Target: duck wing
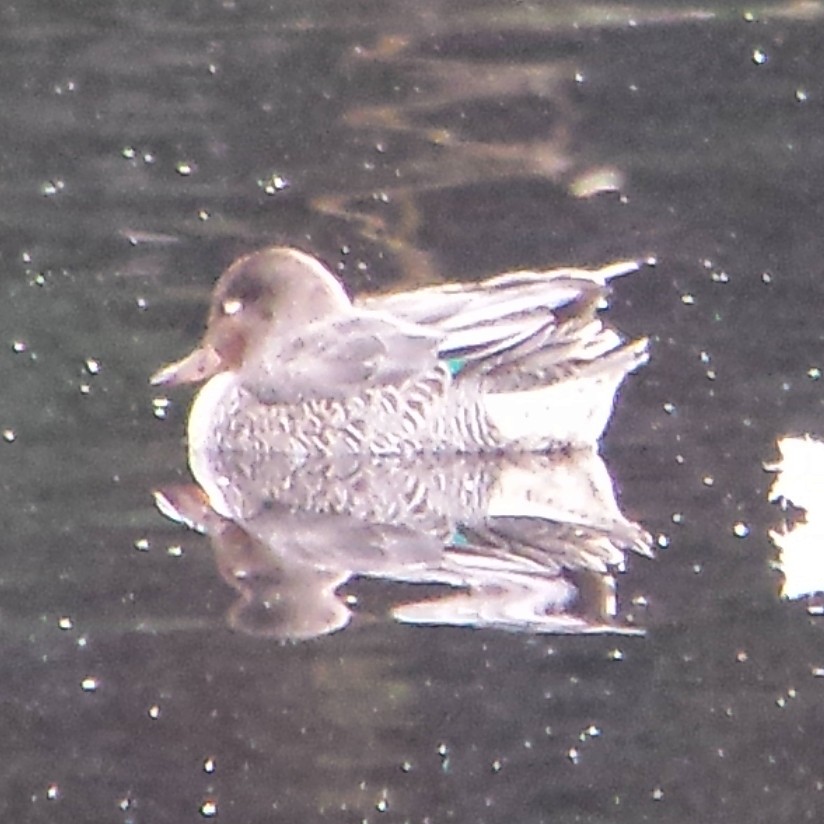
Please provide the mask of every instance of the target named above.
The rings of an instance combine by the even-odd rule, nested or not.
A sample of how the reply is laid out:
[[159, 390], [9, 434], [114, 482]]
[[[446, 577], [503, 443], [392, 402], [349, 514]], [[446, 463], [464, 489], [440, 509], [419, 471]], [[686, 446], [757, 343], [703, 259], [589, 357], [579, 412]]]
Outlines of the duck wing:
[[609, 292], [608, 280], [636, 271], [641, 265], [636, 261], [625, 261], [596, 270], [562, 269], [539, 272], [525, 271], [504, 274], [475, 284], [447, 284], [392, 295], [364, 298], [355, 302], [357, 306], [391, 315], [438, 332], [441, 336], [438, 351], [441, 358], [460, 361], [462, 367], [474, 363], [486, 370], [540, 353], [542, 361], [559, 363], [572, 359], [591, 360], [618, 347], [622, 342], [620, 336], [603, 326], [598, 314]]
[[242, 370], [242, 382], [261, 402], [269, 404], [299, 403], [306, 400], [347, 398], [376, 386], [397, 385], [433, 369], [438, 361], [438, 351], [441, 335], [435, 330], [369, 312], [355, 312], [349, 316], [307, 325], [295, 339], [273, 341], [260, 356]]

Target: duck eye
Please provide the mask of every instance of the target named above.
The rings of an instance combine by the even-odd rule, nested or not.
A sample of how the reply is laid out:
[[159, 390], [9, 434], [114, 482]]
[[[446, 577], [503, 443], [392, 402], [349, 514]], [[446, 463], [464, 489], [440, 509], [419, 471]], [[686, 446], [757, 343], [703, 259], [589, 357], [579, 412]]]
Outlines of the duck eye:
[[236, 298], [230, 298], [222, 302], [222, 308], [225, 315], [232, 316], [243, 310], [243, 302]]

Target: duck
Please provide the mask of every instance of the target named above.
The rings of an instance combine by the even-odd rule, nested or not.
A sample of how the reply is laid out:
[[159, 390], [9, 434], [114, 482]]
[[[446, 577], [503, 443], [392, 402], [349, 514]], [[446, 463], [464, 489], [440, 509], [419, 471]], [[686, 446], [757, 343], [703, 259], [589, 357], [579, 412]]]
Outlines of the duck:
[[203, 384], [191, 405], [187, 429], [190, 466], [206, 475], [213, 460], [247, 468], [270, 455], [288, 455], [299, 461], [312, 456], [413, 456], [436, 454], [527, 452], [596, 447], [610, 419], [617, 391], [627, 375], [648, 361], [648, 339], [628, 340], [604, 322], [602, 312], [613, 278], [637, 271], [643, 262], [623, 261], [593, 270], [572, 268], [509, 272], [476, 282], [426, 286], [407, 291], [350, 298], [339, 279], [317, 258], [295, 247], [271, 247], [240, 257], [221, 275], [214, 286], [203, 340], [189, 355], [156, 371], [150, 383], [165, 387], [191, 383]]

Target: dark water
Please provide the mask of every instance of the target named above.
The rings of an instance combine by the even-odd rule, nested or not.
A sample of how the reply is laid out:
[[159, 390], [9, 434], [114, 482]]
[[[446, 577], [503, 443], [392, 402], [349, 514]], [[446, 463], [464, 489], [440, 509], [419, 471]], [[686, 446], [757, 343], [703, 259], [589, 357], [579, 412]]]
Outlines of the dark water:
[[[800, 603], [781, 602], [768, 531], [779, 515], [765, 501], [776, 436], [822, 430], [822, 332], [823, 6], [766, 5], [749, 22], [738, 10], [644, 3], [632, 11], [577, 4], [436, 3], [28, 3], [0, 10], [0, 256], [2, 557], [0, 561], [0, 808], [4, 820], [42, 822], [180, 822], [215, 817], [225, 821], [575, 822], [819, 820], [824, 808], [824, 679], [824, 624]], [[287, 645], [229, 629], [226, 617], [236, 596], [218, 575], [208, 541], [163, 519], [151, 502], [153, 487], [186, 479], [183, 393], [158, 417], [146, 376], [194, 343], [213, 278], [236, 254], [275, 242], [296, 244], [323, 257], [353, 289], [483, 275], [521, 266], [596, 265], [621, 257], [656, 254], [658, 266], [618, 284], [611, 312], [622, 330], [652, 337], [652, 363], [627, 383], [603, 447], [627, 514], [669, 544], [654, 561], [634, 557], [619, 586], [624, 602], [643, 596], [644, 637], [574, 637], [398, 625], [385, 615], [390, 596], [376, 581], [362, 587], [363, 616], [341, 634]], [[621, 191], [574, 197], [599, 168], [623, 180]]]

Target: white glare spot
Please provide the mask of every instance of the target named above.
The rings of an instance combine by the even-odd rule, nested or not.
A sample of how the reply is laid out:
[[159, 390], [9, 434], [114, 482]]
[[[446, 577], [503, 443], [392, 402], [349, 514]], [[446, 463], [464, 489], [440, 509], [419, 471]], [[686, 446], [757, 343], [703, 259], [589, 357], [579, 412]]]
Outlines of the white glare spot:
[[243, 309], [243, 302], [237, 299], [227, 299], [222, 306], [224, 314], [231, 316], [236, 314]]
[[153, 415], [159, 419], [165, 419], [168, 409], [171, 404], [170, 400], [166, 397], [160, 396], [152, 399]]
[[73, 622], [71, 618], [67, 616], [61, 616], [58, 620], [58, 627], [62, 630], [69, 630], [73, 628]]
[[183, 161], [177, 163], [175, 169], [178, 174], [182, 176], [187, 176], [191, 175], [194, 170], [194, 166], [190, 163]]
[[216, 763], [213, 757], [209, 757], [204, 760], [203, 767], [204, 772], [211, 774], [215, 771], [216, 767]]
[[14, 442], [16, 438], [16, 434], [15, 434], [14, 430], [7, 428], [2, 431], [2, 436], [5, 441], [9, 443]]
[[752, 61], [757, 65], [762, 65], [766, 63], [768, 59], [767, 54], [763, 50], [759, 49], [754, 49], [752, 56]]
[[733, 526], [733, 533], [736, 537], [743, 538], [747, 537], [750, 532], [749, 526], [743, 522], [736, 522]]
[[159, 718], [160, 714], [160, 706], [155, 704], [150, 707], [148, 711], [149, 717], [156, 721]]
[[200, 812], [203, 817], [210, 818], [216, 815], [218, 810], [217, 806], [217, 802], [214, 800], [207, 800], [203, 802], [200, 808]]
[[89, 676], [82, 680], [81, 687], [84, 691], [89, 692], [93, 692], [97, 690], [99, 685], [99, 682], [97, 678]]
[[49, 196], [53, 196], [64, 190], [65, 186], [65, 182], [60, 179], [56, 179], [47, 181], [41, 185], [40, 190], [42, 195]]
[[274, 173], [267, 178], [257, 180], [258, 186], [263, 190], [266, 195], [272, 196], [290, 187], [291, 183], [287, 178], [277, 173]]
[[48, 800], [57, 800], [60, 795], [59, 785], [53, 783], [48, 786], [46, 792], [46, 796]]

